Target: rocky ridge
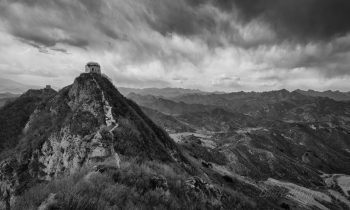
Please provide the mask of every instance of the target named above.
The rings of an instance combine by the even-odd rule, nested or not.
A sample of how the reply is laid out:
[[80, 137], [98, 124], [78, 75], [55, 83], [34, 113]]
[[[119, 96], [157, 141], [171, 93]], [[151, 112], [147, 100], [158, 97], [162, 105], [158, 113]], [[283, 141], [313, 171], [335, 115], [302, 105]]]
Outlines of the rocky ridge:
[[[81, 74], [72, 85], [65, 87], [53, 97], [43, 102], [34, 110], [24, 128], [24, 132], [16, 148], [16, 153], [0, 163], [0, 182], [2, 195], [8, 203], [26, 188], [40, 181], [49, 180], [59, 176], [71, 174], [87, 165], [108, 165], [118, 168], [120, 163], [119, 154], [144, 159], [183, 163], [185, 159], [175, 144], [166, 133], [145, 116], [138, 106], [120, 94], [114, 86], [106, 77], [95, 74]], [[25, 93], [29, 95], [33, 93]]]

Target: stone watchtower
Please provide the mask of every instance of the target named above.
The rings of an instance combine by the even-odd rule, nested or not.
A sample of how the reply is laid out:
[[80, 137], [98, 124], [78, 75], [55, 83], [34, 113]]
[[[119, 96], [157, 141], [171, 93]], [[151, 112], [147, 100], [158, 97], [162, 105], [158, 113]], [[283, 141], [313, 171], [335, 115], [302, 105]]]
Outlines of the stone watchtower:
[[95, 62], [90, 62], [86, 64], [85, 69], [85, 73], [94, 73], [101, 74], [101, 68], [99, 64]]

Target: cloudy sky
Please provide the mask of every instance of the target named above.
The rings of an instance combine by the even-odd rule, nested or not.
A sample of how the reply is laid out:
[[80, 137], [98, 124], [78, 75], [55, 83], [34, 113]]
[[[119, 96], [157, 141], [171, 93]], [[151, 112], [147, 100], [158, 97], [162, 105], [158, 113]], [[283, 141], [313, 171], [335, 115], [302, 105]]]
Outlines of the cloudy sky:
[[171, 87], [198, 88], [203, 90], [246, 91], [260, 91], [285, 88], [290, 90], [297, 89], [335, 90], [350, 91], [350, 0], [344, 0], [193, 0], [0, 0], [0, 77], [13, 79], [23, 83], [41, 85], [49, 83], [57, 87], [72, 83], [73, 79], [82, 72], [86, 61], [96, 61], [100, 63], [104, 72], [112, 78], [117, 86], [134, 87]]

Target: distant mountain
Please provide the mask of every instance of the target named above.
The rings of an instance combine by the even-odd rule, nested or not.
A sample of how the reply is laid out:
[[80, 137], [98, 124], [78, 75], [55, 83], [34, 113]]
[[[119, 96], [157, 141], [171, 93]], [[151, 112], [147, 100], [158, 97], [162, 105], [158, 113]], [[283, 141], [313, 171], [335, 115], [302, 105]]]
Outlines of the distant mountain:
[[141, 95], [133, 93], [130, 93], [127, 97], [130, 99], [134, 101], [141, 106], [143, 106], [164, 113], [164, 114], [175, 115], [191, 112], [196, 112], [199, 110], [207, 110], [207, 111], [217, 108], [213, 106], [204, 105], [200, 104], [188, 104], [181, 102], [175, 102], [171, 100], [158, 97], [150, 95]]
[[277, 90], [279, 91], [259, 92], [236, 92], [221, 94], [209, 94], [205, 95], [193, 94], [184, 95], [172, 98], [171, 100], [177, 102], [182, 102], [188, 104], [199, 104], [218, 107], [225, 109], [229, 111], [240, 112], [246, 114], [256, 114], [257, 111], [262, 109], [276, 102], [287, 101], [296, 101], [299, 103], [305, 100], [309, 100], [309, 98], [300, 94], [296, 93], [292, 93], [286, 90]]
[[15, 94], [19, 94], [23, 93], [29, 89], [38, 89], [41, 87], [34, 85], [28, 85], [17, 82], [13, 80], [8, 79], [0, 78], [0, 93], [5, 93], [7, 92]]
[[18, 94], [6, 93], [0, 93], [0, 108], [10, 101], [12, 101], [19, 96]]
[[[127, 88], [121, 87], [123, 88], [119, 88], [120, 92], [124, 95], [127, 95], [131, 93], [135, 93], [141, 95], [151, 95], [159, 97], [170, 98], [188, 94], [209, 94], [212, 92], [205, 92], [200, 90], [194, 89], [173, 88], [145, 88], [141, 89], [131, 88]], [[215, 92], [218, 93], [220, 92]]]
[[19, 94], [15, 94], [7, 92], [3, 93], [0, 93], [0, 99], [7, 98], [14, 98], [19, 96]]
[[218, 108], [228, 112], [244, 114], [259, 119], [267, 119], [294, 122], [315, 122], [332, 121], [342, 119], [346, 120], [349, 116], [350, 110], [349, 103], [342, 101], [337, 101], [327, 98], [317, 98], [303, 95], [297, 92], [290, 92], [286, 90], [278, 90], [280, 91], [260, 92], [241, 92], [221, 94], [209, 94], [205, 95], [195, 94], [190, 94], [178, 96], [171, 99], [166, 99], [148, 95], [144, 96], [132, 93], [127, 96], [142, 106], [161, 112], [165, 114], [178, 115], [201, 112], [210, 112]]
[[350, 101], [350, 92], [330, 91], [332, 90], [330, 90], [322, 92], [311, 90], [306, 91], [298, 89], [299, 90], [294, 90], [299, 93], [307, 96], [320, 97], [325, 97], [333, 99], [337, 101]]

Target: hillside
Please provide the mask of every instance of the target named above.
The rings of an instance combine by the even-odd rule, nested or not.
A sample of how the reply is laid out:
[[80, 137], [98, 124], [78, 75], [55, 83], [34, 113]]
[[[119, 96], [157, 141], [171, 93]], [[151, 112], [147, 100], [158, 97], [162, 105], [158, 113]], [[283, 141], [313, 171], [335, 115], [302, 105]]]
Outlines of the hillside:
[[2, 107], [9, 102], [10, 102], [16, 99], [18, 96], [17, 94], [5, 93], [1, 94], [0, 95], [0, 108]]
[[[182, 107], [203, 106], [204, 108], [183, 109], [180, 113], [176, 105], [172, 111], [171, 106], [162, 114], [177, 113], [171, 117], [195, 129], [195, 131], [185, 132], [172, 132], [171, 135], [193, 162], [223, 175], [233, 177], [242, 176], [251, 180], [277, 187], [281, 187], [290, 193], [301, 193], [290, 197], [284, 195], [272, 196], [277, 203], [281, 202], [286, 209], [314, 209], [316, 204], [301, 207], [295, 199], [300, 199], [306, 189], [311, 190], [313, 195], [319, 194], [334, 199], [342, 199], [347, 207], [341, 207], [334, 203], [328, 206], [322, 201], [322, 206], [315, 209], [349, 209], [350, 206], [346, 198], [340, 198], [336, 196], [347, 196], [347, 185], [350, 180], [350, 141], [350, 103], [324, 98], [307, 96], [294, 92], [282, 90], [262, 93], [235, 93], [202, 95], [194, 94], [179, 96], [172, 99], [167, 99], [168, 104], [181, 104]], [[163, 110], [156, 97], [148, 97], [145, 102], [139, 96], [137, 102], [152, 109]], [[340, 174], [341, 178], [348, 181], [341, 183], [335, 180], [330, 182], [336, 174]], [[336, 194], [333, 189], [338, 189]], [[166, 130], [166, 124], [162, 124]], [[291, 188], [298, 190], [293, 192]], [[246, 189], [241, 189], [243, 193]]]
[[168, 133], [181, 132], [187, 132], [194, 131], [194, 129], [186, 124], [181, 122], [173, 116], [164, 114], [164, 113], [148, 108], [144, 107], [142, 107], [143, 112], [149, 117], [158, 125], [163, 128], [166, 128]]
[[[184, 159], [173, 142], [164, 131], [157, 127], [141, 110], [136, 104], [122, 96], [108, 79], [101, 76], [89, 74], [83, 74], [76, 79], [72, 85], [62, 89], [60, 92], [51, 94], [46, 98], [46, 90], [32, 90], [27, 92], [15, 101], [2, 108], [2, 117], [7, 119], [2, 121], [1, 127], [3, 148], [8, 145], [4, 144], [10, 135], [13, 139], [10, 144], [11, 148], [16, 146], [16, 157], [9, 158], [3, 163], [1, 168], [6, 167], [14, 168], [11, 173], [0, 177], [3, 185], [7, 179], [13, 179], [15, 174], [17, 182], [7, 185], [8, 189], [15, 194], [24, 186], [42, 180], [49, 180], [56, 176], [68, 172], [72, 172], [89, 163], [96, 162], [113, 157], [114, 153], [144, 159], [171, 162], [179, 161], [183, 164]], [[20, 139], [18, 135], [24, 131]], [[23, 112], [18, 115], [18, 109]], [[34, 165], [42, 165], [38, 168]], [[20, 179], [23, 175], [26, 179]], [[16, 126], [14, 130], [11, 126]]]
[[[10, 209], [42, 209], [157, 209], [256, 209], [261, 207], [267, 209], [350, 209], [350, 203], [347, 199], [347, 182], [350, 178], [350, 145], [348, 141], [350, 137], [350, 104], [326, 98], [312, 97], [284, 90], [260, 93], [194, 94], [179, 95], [172, 98], [130, 93], [126, 99], [106, 77], [95, 73], [84, 73], [75, 79], [74, 83], [56, 92], [52, 90], [30, 90], [5, 106], [0, 111], [2, 118], [0, 129], [5, 137], [1, 138], [2, 148], [0, 170], [1, 199], [0, 207]], [[306, 197], [311, 201], [306, 204], [300, 201]]]
[[[317, 156], [311, 164], [315, 169], [330, 173], [344, 173], [349, 174], [350, 145], [348, 141], [350, 129], [350, 102], [335, 101], [328, 98], [305, 96], [295, 92], [289, 92], [285, 90], [260, 93], [237, 93], [202, 95], [197, 94], [178, 96], [171, 100], [167, 98], [165, 103], [160, 103], [166, 100], [156, 97], [131, 95], [136, 102], [151, 109], [155, 109], [166, 114], [173, 113], [172, 117], [197, 131], [193, 132], [200, 137], [206, 136], [205, 141], [213, 142], [212, 145], [217, 145], [218, 149], [229, 139], [234, 142], [240, 142], [241, 137], [247, 141], [244, 145], [248, 148], [253, 148], [276, 155], [280, 153], [302, 164], [305, 159], [304, 154], [313, 154]], [[184, 132], [172, 132], [173, 137], [177, 133], [186, 133]], [[253, 154], [245, 154], [245, 158], [251, 156]], [[169, 128], [160, 122], [165, 129]], [[248, 163], [242, 163], [246, 168]], [[235, 151], [241, 153], [245, 150]], [[163, 104], [172, 104], [167, 106]]]
[[[199, 209], [227, 208], [234, 203], [238, 206], [246, 206], [249, 210], [256, 204], [253, 200], [229, 188], [220, 187], [219, 183], [208, 184], [214, 181], [200, 173], [201, 169], [192, 164], [166, 132], [150, 120], [134, 102], [124, 97], [107, 78], [98, 74], [85, 73], [76, 78], [73, 84], [41, 100], [37, 103], [22, 103], [22, 98], [44, 97], [44, 92], [40, 90], [33, 90], [29, 91], [2, 109], [11, 111], [8, 107], [14, 106], [18, 111], [29, 105], [20, 125], [15, 118], [5, 119], [7, 123], [19, 125], [18, 130], [13, 130], [5, 124], [0, 130], [7, 128], [16, 134], [20, 134], [13, 143], [12, 154], [9, 150], [2, 152], [4, 159], [0, 162], [1, 207], [19, 209], [27, 208], [32, 209], [48, 205], [56, 209], [105, 209], [134, 208], [138, 206], [177, 209], [190, 206], [194, 209]], [[121, 200], [125, 195], [129, 200]], [[149, 196], [143, 201], [142, 196]], [[119, 196], [112, 199], [110, 195]], [[169, 122], [175, 123], [168, 117]], [[32, 193], [36, 198], [31, 197]]]

